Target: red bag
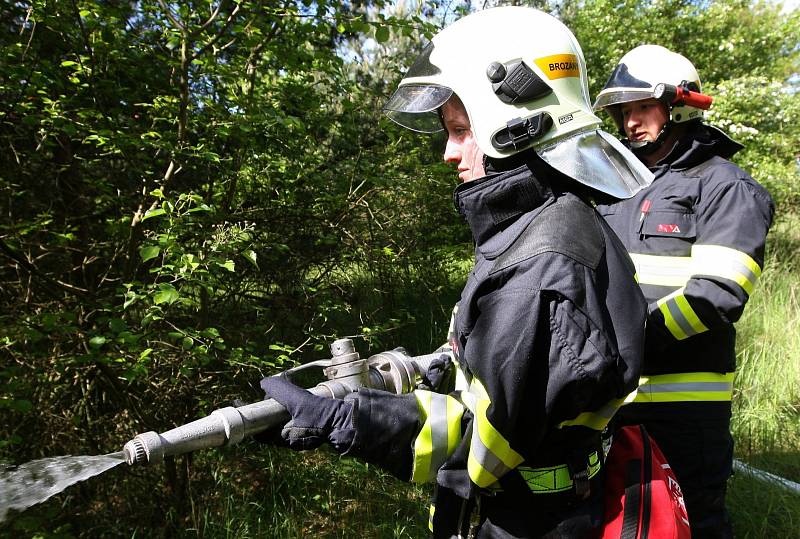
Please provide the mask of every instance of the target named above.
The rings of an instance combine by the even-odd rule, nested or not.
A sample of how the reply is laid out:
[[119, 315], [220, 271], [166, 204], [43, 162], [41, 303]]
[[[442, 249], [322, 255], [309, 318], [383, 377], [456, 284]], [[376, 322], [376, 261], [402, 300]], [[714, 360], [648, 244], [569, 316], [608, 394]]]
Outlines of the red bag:
[[606, 460], [605, 516], [601, 538], [606, 539], [687, 539], [691, 537], [689, 522], [680, 487], [672, 470], [655, 442], [648, 434], [643, 425], [621, 427], [614, 434], [612, 444]]

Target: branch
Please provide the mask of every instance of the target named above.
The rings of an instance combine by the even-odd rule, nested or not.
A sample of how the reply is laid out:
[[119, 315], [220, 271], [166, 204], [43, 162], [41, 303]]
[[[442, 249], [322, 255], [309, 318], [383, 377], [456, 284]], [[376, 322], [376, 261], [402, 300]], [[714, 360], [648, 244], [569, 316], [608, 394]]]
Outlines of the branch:
[[194, 34], [198, 34], [207, 28], [214, 20], [218, 15], [221, 8], [225, 0], [221, 0], [209, 17]]
[[[28, 271], [32, 275], [36, 276], [50, 286], [59, 289], [65, 290], [76, 295], [83, 296], [89, 291], [52, 278], [46, 275], [13, 249], [0, 238], [0, 252], [4, 253], [9, 258], [14, 261]], [[54, 298], [58, 298], [51, 288], [45, 287]]]
[[165, 12], [166, 16], [175, 27], [181, 30], [182, 34], [186, 32], [185, 28], [182, 23], [178, 21], [178, 20], [175, 16], [172, 11], [163, 0], [158, 0], [159, 4]]
[[[215, 36], [198, 51], [191, 55], [191, 60], [195, 60], [218, 41], [233, 22], [234, 18], [240, 9], [240, 5], [237, 4], [228, 17], [222, 27]], [[200, 30], [204, 29], [207, 25], [203, 25]]]

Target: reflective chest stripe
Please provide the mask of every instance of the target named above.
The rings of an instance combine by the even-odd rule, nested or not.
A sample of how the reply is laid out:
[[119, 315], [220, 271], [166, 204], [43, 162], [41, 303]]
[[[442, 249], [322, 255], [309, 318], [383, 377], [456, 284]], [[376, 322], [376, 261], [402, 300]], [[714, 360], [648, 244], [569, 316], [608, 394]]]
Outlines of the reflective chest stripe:
[[479, 487], [486, 488], [496, 483], [498, 479], [519, 465], [524, 461], [523, 457], [511, 448], [510, 444], [504, 437], [488, 420], [487, 411], [491, 402], [485, 389], [477, 378], [473, 378], [469, 392], [461, 392], [462, 402], [473, 412], [474, 420], [467, 467], [470, 478]]
[[629, 254], [634, 263], [639, 284], [647, 284], [679, 287], [685, 285], [691, 275], [691, 257], [683, 257], [648, 255], [633, 253]]
[[455, 450], [461, 438], [461, 420], [464, 410], [464, 406], [451, 396], [420, 390], [415, 392], [423, 425], [414, 443], [414, 456], [412, 464], [412, 482], [422, 483], [434, 480], [438, 470]]
[[732, 400], [734, 373], [692, 372], [694, 373], [683, 373], [646, 376], [640, 377], [640, 386], [625, 399], [625, 403], [652, 403], [698, 401], [728, 401]]
[[696, 244], [691, 247], [691, 255], [686, 257], [653, 255], [633, 253], [629, 254], [635, 265], [640, 284], [681, 287], [685, 285], [691, 277], [704, 275], [722, 278], [734, 282], [750, 295], [762, 271], [759, 265], [746, 253], [725, 246]]

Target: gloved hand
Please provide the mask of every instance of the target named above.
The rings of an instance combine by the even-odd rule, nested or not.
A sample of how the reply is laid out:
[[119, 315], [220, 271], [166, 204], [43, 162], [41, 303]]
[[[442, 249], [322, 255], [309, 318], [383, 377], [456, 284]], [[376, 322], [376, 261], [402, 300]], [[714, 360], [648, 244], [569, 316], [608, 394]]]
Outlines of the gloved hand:
[[447, 393], [453, 390], [455, 385], [455, 370], [453, 362], [449, 354], [443, 352], [439, 357], [433, 360], [424, 374], [418, 387], [427, 390], [440, 393]]
[[267, 398], [273, 398], [288, 410], [293, 418], [282, 429], [281, 436], [292, 450], [306, 450], [318, 448], [322, 443], [329, 442], [337, 452], [342, 453], [349, 449], [355, 437], [354, 412], [355, 400], [347, 401], [317, 396], [295, 385], [284, 376], [275, 376], [262, 379], [260, 384]]

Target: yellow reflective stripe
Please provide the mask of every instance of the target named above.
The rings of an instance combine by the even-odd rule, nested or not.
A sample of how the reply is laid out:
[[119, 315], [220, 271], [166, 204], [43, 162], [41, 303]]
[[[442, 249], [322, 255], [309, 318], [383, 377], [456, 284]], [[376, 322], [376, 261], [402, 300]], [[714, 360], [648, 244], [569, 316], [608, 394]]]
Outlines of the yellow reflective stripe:
[[429, 514], [428, 525], [429, 531], [433, 532], [433, 522], [435, 511], [435, 504], [431, 503], [429, 510]]
[[721, 277], [735, 282], [746, 291], [748, 295], [752, 294], [753, 289], [762, 271], [758, 264], [746, 253], [727, 247], [716, 245], [694, 245], [692, 249], [693, 275], [703, 274]]
[[684, 316], [694, 331], [695, 334], [708, 331], [708, 328], [704, 325], [691, 307], [683, 293], [674, 296], [674, 299], [680, 311]]
[[561, 428], [571, 426], [584, 426], [594, 430], [601, 431], [606, 427], [618, 409], [622, 406], [624, 399], [613, 399], [598, 409], [593, 411], [584, 412], [572, 419], [564, 421], [558, 424], [557, 428]]
[[526, 467], [518, 467], [519, 471], [533, 493], [561, 492], [572, 488], [573, 483], [567, 465], [555, 466], [557, 467], [531, 469]]
[[634, 273], [634, 279], [636, 283], [640, 283], [638, 273]]
[[455, 450], [461, 437], [460, 423], [464, 408], [457, 400], [452, 397], [427, 391], [419, 390], [415, 392], [420, 411], [420, 415], [424, 422], [420, 431], [414, 443], [414, 457], [412, 465], [412, 482], [422, 483], [433, 480], [438, 470]]
[[[522, 466], [518, 467], [519, 472], [528, 485], [531, 491], [535, 494], [560, 492], [572, 489], [573, 481], [567, 464], [541, 468], [533, 468]], [[588, 478], [591, 479], [600, 471], [602, 463], [596, 450], [588, 456]]]
[[647, 403], [697, 401], [730, 401], [733, 393], [733, 382], [735, 373], [694, 372], [660, 375], [644, 376], [640, 378], [640, 385], [626, 400], [626, 402]]
[[696, 244], [692, 246], [691, 255], [685, 257], [650, 255], [629, 253], [634, 263], [640, 284], [680, 287], [686, 285], [689, 279], [696, 276], [705, 275], [722, 278], [736, 283], [750, 296], [762, 272], [761, 268], [755, 260], [746, 253], [725, 246]]
[[635, 265], [639, 283], [644, 284], [666, 286], [673, 286], [677, 287], [685, 285], [691, 276], [691, 257], [684, 257], [649, 255], [630, 253], [630, 256]]
[[489, 421], [486, 413], [490, 404], [487, 392], [478, 379], [474, 377], [469, 391], [475, 396], [475, 417], [467, 466], [469, 475], [472, 481], [480, 487], [485, 488], [490, 486], [506, 473], [515, 468], [524, 461], [523, 457], [511, 448], [510, 444], [502, 435]]
[[685, 288], [680, 288], [674, 292], [658, 300], [657, 305], [664, 318], [665, 324], [669, 331], [676, 339], [681, 340], [708, 330], [691, 307], [684, 295]]

